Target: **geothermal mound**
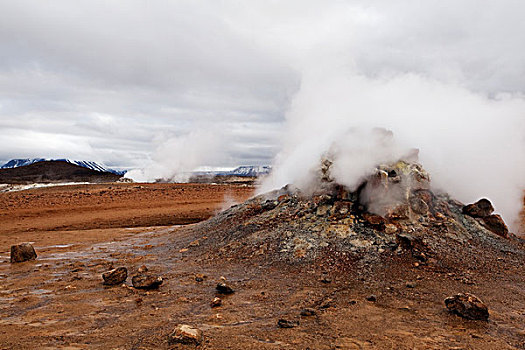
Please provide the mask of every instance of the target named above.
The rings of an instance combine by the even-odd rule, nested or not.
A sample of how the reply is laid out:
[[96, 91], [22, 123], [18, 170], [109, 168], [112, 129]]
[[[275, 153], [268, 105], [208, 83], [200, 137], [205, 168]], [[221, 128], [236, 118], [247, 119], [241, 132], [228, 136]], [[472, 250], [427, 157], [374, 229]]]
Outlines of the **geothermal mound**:
[[310, 261], [326, 263], [343, 268], [353, 265], [354, 261], [369, 262], [385, 257], [402, 256], [413, 260], [415, 264], [437, 263], [445, 259], [471, 257], [465, 261], [481, 267], [483, 253], [512, 251], [522, 255], [521, 240], [508, 231], [507, 227], [499, 215], [492, 214], [494, 209], [488, 200], [484, 199], [467, 206], [442, 193], [435, 193], [431, 190], [429, 174], [417, 163], [402, 161], [389, 165], [380, 166], [354, 191], [334, 182], [330, 175], [331, 161], [324, 160], [320, 169], [316, 189], [307, 194], [289, 185], [279, 190], [255, 197], [220, 213], [215, 217], [194, 227], [197, 232], [205, 235], [206, 254], [210, 258], [231, 259], [235, 258], [248, 259], [259, 258], [267, 263], [278, 262], [296, 263]]

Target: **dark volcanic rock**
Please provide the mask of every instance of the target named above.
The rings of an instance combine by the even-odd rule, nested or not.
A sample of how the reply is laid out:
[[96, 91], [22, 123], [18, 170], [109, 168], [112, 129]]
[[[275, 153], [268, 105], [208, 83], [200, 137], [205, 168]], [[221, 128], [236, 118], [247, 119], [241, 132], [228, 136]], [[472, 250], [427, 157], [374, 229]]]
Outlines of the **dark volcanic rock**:
[[384, 230], [386, 222], [387, 222], [384, 218], [378, 215], [367, 213], [363, 213], [363, 217], [367, 223], [371, 225], [374, 228], [378, 230]]
[[281, 328], [293, 328], [299, 326], [299, 322], [298, 321], [282, 319], [279, 319], [277, 325]]
[[216, 287], [217, 292], [221, 294], [231, 294], [235, 292], [231, 287], [224, 282], [219, 282]]
[[487, 229], [496, 234], [502, 237], [508, 238], [509, 234], [508, 228], [507, 227], [500, 215], [494, 214], [482, 218], [483, 224]]
[[315, 316], [316, 314], [316, 310], [311, 308], [305, 308], [301, 310], [300, 315], [303, 316], [307, 317], [310, 316]]
[[319, 308], [324, 309], [331, 308], [329, 307], [334, 307], [334, 300], [330, 298], [325, 298], [327, 299], [322, 300], [319, 305]]
[[262, 209], [266, 211], [268, 211], [274, 209], [278, 204], [278, 202], [276, 201], [270, 200], [266, 200], [262, 205]]
[[416, 288], [417, 284], [418, 283], [412, 282], [408, 282], [404, 285], [408, 288]]
[[177, 344], [175, 343], [184, 344], [188, 344], [199, 345], [203, 340], [203, 333], [200, 329], [192, 327], [188, 325], [181, 324], [176, 326], [174, 330], [168, 336], [168, 342], [171, 344]]
[[140, 274], [133, 276], [132, 281], [133, 287], [137, 288], [138, 289], [154, 289], [159, 287], [163, 282], [163, 281], [162, 277], [150, 274]]
[[329, 276], [323, 275], [320, 280], [320, 282], [327, 284], [331, 283], [332, 281], [332, 280]]
[[372, 294], [368, 296], [367, 295], [366, 300], [372, 302], [376, 302], [377, 300], [377, 299], [376, 295]]
[[475, 203], [464, 206], [462, 209], [463, 214], [465, 214], [474, 217], [481, 218], [491, 215], [494, 210], [494, 209], [491, 203], [488, 199], [484, 198], [482, 198]]
[[102, 274], [102, 276], [104, 280], [104, 284], [107, 285], [115, 285], [123, 283], [127, 278], [128, 273], [126, 268], [124, 267], [120, 267], [106, 272]]
[[451, 311], [464, 318], [475, 320], [484, 320], [488, 319], [489, 315], [488, 308], [477, 296], [467, 293], [460, 293], [454, 296], [449, 297], [444, 300], [446, 307]]
[[396, 236], [396, 240], [397, 242], [403, 249], [410, 250], [415, 247], [416, 243], [418, 239], [411, 235], [407, 234], [397, 234]]
[[11, 263], [15, 263], [22, 262], [30, 260], [34, 260], [38, 257], [32, 245], [28, 243], [21, 243], [23, 244], [15, 245], [11, 246], [11, 250], [10, 261]]

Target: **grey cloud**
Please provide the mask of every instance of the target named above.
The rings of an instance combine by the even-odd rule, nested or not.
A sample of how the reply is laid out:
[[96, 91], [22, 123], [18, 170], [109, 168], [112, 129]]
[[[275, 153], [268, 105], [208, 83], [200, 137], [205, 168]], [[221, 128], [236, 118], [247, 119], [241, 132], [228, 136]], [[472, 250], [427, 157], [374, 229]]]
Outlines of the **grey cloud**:
[[[63, 146], [63, 156], [99, 158], [111, 161], [120, 157], [122, 166], [137, 166], [148, 158], [161, 141], [190, 132], [203, 124], [208, 124], [218, 132], [228, 135], [227, 123], [255, 120], [262, 124], [282, 120], [286, 106], [298, 83], [297, 73], [289, 66], [266, 52], [232, 28], [210, 4], [195, 2], [151, 3], [143, 1], [110, 2], [94, 1], [53, 1], [45, 4], [36, 0], [0, 3], [0, 126], [4, 132], [14, 134], [0, 153], [0, 158], [56, 155]], [[249, 161], [235, 155], [237, 150], [230, 147], [232, 165]], [[77, 138], [79, 147], [70, 147], [71, 138]], [[137, 155], [142, 159], [129, 158], [126, 153]]]
[[[525, 50], [522, 44], [525, 25], [521, 15], [525, 7], [520, 1], [384, 1], [336, 1], [292, 0], [279, 2], [259, 1], [183, 1], [157, 2], [133, 0], [121, 1], [19, 1], [0, 1], [0, 128], [3, 134], [0, 160], [16, 157], [39, 156], [62, 156], [100, 160], [115, 166], [133, 167], [147, 164], [163, 146], [202, 129], [219, 135], [222, 154], [213, 158], [227, 166], [269, 163], [282, 146], [288, 110], [294, 110], [293, 98], [300, 89], [311, 88], [301, 83], [313, 71], [330, 74], [339, 67], [351, 68], [353, 72], [379, 81], [408, 73], [464, 87], [485, 95], [496, 96], [499, 92], [525, 93]], [[311, 107], [320, 113], [337, 112], [338, 106], [332, 106], [327, 98], [321, 107]], [[197, 136], [186, 140], [201, 142]]]

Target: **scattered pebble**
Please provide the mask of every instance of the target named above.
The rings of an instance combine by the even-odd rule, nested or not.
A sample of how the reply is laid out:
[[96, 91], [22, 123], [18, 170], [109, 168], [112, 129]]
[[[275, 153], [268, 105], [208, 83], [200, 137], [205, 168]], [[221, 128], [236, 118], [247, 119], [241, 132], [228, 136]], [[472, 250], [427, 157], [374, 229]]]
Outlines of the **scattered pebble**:
[[171, 344], [179, 343], [180, 344], [186, 344], [199, 345], [203, 340], [203, 332], [199, 329], [185, 324], [181, 324], [176, 326], [174, 330], [168, 335], [168, 342]]
[[222, 305], [222, 299], [218, 297], [215, 297], [210, 304], [211, 307], [213, 308], [218, 307]]
[[222, 281], [218, 283], [216, 287], [217, 292], [221, 294], [231, 294], [235, 292], [232, 288], [223, 281]]
[[377, 299], [376, 295], [372, 294], [368, 296], [367, 295], [366, 300], [372, 302], [376, 302], [377, 300]]
[[324, 276], [319, 280], [323, 283], [328, 284], [332, 282], [331, 278], [327, 277], [329, 276]]
[[329, 307], [334, 307], [334, 300], [330, 298], [327, 298], [320, 303], [319, 308], [324, 309], [331, 308]]
[[385, 233], [390, 234], [396, 233], [398, 230], [396, 226], [392, 224], [386, 224], [385, 227]]
[[278, 327], [283, 328], [293, 328], [299, 326], [299, 321], [282, 319], [283, 318], [279, 319], [277, 323]]
[[305, 308], [301, 310], [300, 315], [303, 316], [307, 317], [310, 316], [315, 316], [316, 314], [316, 310], [311, 308]]

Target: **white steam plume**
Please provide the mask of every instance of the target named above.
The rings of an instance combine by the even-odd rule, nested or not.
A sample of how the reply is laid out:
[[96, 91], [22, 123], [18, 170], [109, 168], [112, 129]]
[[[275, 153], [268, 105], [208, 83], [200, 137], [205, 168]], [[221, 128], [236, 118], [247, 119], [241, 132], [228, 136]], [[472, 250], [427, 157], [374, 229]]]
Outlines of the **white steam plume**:
[[[441, 82], [415, 74], [399, 74], [394, 76], [377, 78], [365, 77], [351, 68], [305, 70], [301, 87], [287, 115], [287, 132], [283, 149], [276, 158], [272, 175], [262, 184], [261, 192], [293, 183], [299, 186], [311, 183], [312, 169], [317, 168], [322, 154], [336, 147], [339, 155], [332, 174], [337, 182], [353, 187], [377, 164], [397, 160], [411, 148], [419, 148], [419, 160], [430, 173], [434, 184], [465, 203], [487, 196], [512, 227], [521, 208], [522, 191], [525, 186], [525, 98], [518, 94], [499, 94], [490, 98], [454, 84]], [[375, 126], [393, 131], [393, 137], [386, 135], [381, 137], [371, 131]]]
[[165, 181], [172, 182], [186, 182], [190, 177], [193, 170], [204, 164], [219, 164], [224, 154], [223, 149], [224, 141], [222, 137], [210, 131], [202, 130], [204, 131], [195, 131], [183, 136], [169, 138], [161, 143], [157, 148], [150, 162], [143, 168], [129, 171], [125, 176], [139, 182]]

